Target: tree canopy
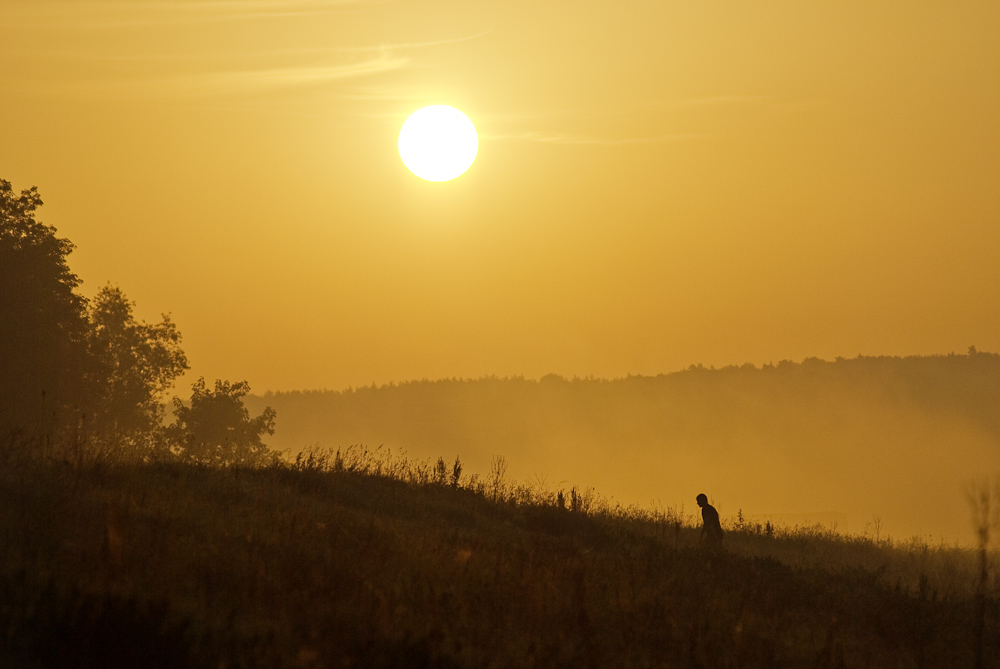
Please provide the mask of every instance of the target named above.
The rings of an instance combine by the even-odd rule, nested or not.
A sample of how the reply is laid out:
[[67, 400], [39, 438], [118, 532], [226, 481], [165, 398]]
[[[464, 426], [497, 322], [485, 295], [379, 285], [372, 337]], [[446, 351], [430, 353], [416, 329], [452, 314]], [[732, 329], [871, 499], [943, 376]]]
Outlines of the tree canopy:
[[265, 462], [270, 452], [260, 439], [264, 433], [273, 434], [275, 414], [270, 408], [252, 419], [241, 401], [250, 388], [245, 382], [216, 381], [215, 390], [207, 390], [203, 378], [194, 384], [189, 406], [175, 398], [176, 418], [169, 428], [163, 427], [164, 396], [188, 366], [178, 329], [167, 313], [155, 324], [136, 319], [133, 304], [119, 287], [108, 283], [89, 301], [77, 292], [81, 280], [68, 268], [67, 257], [74, 247], [69, 240], [57, 236], [55, 228], [35, 220], [35, 214], [42, 201], [35, 187], [16, 193], [8, 181], [0, 179], [0, 443], [72, 443], [102, 452], [140, 457], [181, 455], [189, 460], [227, 464]]
[[74, 249], [69, 240], [57, 236], [55, 228], [35, 220], [35, 211], [43, 202], [34, 186], [16, 195], [9, 181], [0, 179], [0, 329], [0, 425], [7, 429], [31, 433], [50, 432], [70, 422], [74, 406], [79, 405], [84, 391], [87, 316], [85, 299], [74, 291], [81, 281], [69, 268], [65, 257]]
[[193, 384], [190, 404], [185, 404], [178, 398], [173, 399], [175, 420], [167, 430], [171, 441], [186, 460], [221, 465], [263, 465], [274, 456], [262, 441], [263, 434], [273, 435], [276, 412], [268, 406], [259, 416], [251, 418], [242, 400], [251, 390], [246, 381], [233, 383], [217, 380], [212, 391], [207, 388], [203, 377]]
[[108, 284], [100, 290], [88, 309], [89, 327], [87, 339], [92, 371], [93, 416], [87, 425], [94, 439], [148, 449], [163, 416], [162, 397], [179, 375], [188, 368], [186, 356], [180, 347], [180, 334], [168, 315], [163, 315], [161, 322], [153, 324], [137, 321], [133, 313], [134, 303], [128, 300], [120, 288]]

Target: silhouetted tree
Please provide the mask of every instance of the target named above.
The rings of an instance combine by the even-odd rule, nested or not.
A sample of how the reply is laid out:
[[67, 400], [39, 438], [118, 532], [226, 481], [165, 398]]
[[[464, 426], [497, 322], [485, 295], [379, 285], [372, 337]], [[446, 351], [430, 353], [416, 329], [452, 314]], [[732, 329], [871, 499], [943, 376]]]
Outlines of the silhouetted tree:
[[0, 430], [6, 433], [19, 432], [34, 436], [45, 434], [52, 436], [71, 425], [83, 391], [87, 324], [85, 299], [74, 292], [81, 280], [69, 270], [65, 259], [74, 247], [67, 239], [57, 237], [55, 228], [36, 221], [35, 210], [43, 203], [35, 187], [15, 195], [10, 182], [0, 179]]
[[81, 280], [67, 266], [66, 258], [74, 244], [57, 236], [54, 228], [35, 220], [35, 211], [43, 203], [35, 187], [15, 194], [9, 181], [0, 180], [0, 445], [13, 434], [28, 443], [57, 443], [73, 437], [78, 445], [131, 448], [133, 453], [152, 447], [162, 416], [161, 396], [187, 365], [177, 329], [166, 315], [159, 324], [147, 324], [134, 319], [133, 305], [119, 288], [109, 285], [101, 289], [91, 304], [76, 292]]
[[276, 412], [267, 406], [258, 417], [252, 419], [242, 400], [250, 390], [248, 382], [215, 381], [214, 390], [208, 390], [203, 377], [193, 384], [190, 404], [186, 405], [178, 398], [173, 399], [175, 420], [167, 429], [167, 434], [184, 459], [216, 465], [229, 465], [233, 464], [254, 466], [264, 464], [277, 457], [261, 440], [263, 434], [273, 435]]
[[90, 306], [88, 340], [92, 375], [93, 413], [88, 425], [92, 438], [104, 444], [130, 448], [140, 453], [149, 451], [156, 442], [155, 437], [163, 415], [162, 395], [188, 366], [186, 357], [180, 346], [180, 334], [168, 315], [163, 314], [161, 322], [153, 324], [137, 321], [133, 313], [134, 303], [128, 300], [120, 288], [108, 284], [100, 290]]

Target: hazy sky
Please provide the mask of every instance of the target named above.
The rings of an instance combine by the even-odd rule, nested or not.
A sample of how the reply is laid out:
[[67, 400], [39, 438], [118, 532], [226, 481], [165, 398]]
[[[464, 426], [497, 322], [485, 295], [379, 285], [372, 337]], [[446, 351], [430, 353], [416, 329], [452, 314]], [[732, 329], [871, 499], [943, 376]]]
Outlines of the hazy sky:
[[[255, 391], [349, 386], [425, 377], [547, 374], [613, 376], [670, 371], [696, 363], [710, 365], [866, 354], [916, 354], [1000, 347], [1000, 2], [733, 2], [242, 0], [1, 0], [0, 5], [0, 175], [21, 189], [37, 184], [46, 202], [39, 217], [78, 245], [69, 261], [90, 296], [108, 279], [121, 285], [147, 320], [169, 310], [181, 330], [194, 375], [249, 380]], [[425, 183], [406, 170], [395, 149], [399, 127], [410, 112], [427, 104], [449, 104], [466, 112], [480, 131], [479, 157], [467, 174], [450, 183]]]

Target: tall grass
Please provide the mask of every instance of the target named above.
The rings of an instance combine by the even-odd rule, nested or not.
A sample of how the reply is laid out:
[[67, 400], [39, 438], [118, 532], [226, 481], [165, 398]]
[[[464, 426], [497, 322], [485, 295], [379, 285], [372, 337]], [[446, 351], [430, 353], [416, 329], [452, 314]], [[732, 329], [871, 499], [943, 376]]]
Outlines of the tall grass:
[[542, 481], [527, 484], [510, 480], [499, 457], [484, 478], [465, 471], [459, 460], [414, 460], [387, 449], [352, 448], [314, 452], [264, 468], [220, 468], [168, 462], [122, 463], [109, 460], [36, 459], [6, 454], [0, 473], [0, 666], [207, 666], [318, 667], [349, 666], [878, 666], [883, 667], [972, 666], [978, 655], [988, 667], [1000, 660], [995, 576], [981, 589], [978, 553], [974, 550], [802, 529], [730, 523], [721, 552], [700, 547], [695, 519], [681, 509], [625, 507], [589, 489], [552, 489]]

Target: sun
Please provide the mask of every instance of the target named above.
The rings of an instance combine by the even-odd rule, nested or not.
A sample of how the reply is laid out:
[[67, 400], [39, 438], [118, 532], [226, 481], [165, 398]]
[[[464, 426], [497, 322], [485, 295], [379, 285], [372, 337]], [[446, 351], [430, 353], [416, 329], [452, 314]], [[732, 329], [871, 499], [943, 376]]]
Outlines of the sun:
[[478, 150], [478, 137], [475, 127], [469, 118], [460, 110], [444, 105], [434, 105], [421, 108], [411, 114], [401, 126], [398, 142], [399, 154], [406, 167], [417, 176], [428, 181], [440, 182], [452, 180], [466, 172], [475, 160]]

